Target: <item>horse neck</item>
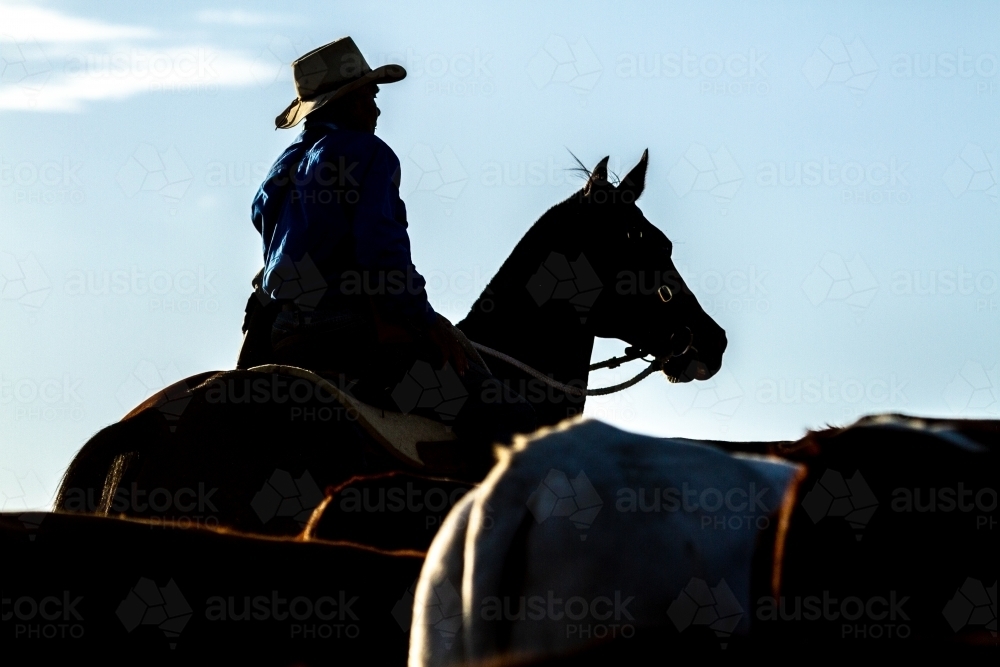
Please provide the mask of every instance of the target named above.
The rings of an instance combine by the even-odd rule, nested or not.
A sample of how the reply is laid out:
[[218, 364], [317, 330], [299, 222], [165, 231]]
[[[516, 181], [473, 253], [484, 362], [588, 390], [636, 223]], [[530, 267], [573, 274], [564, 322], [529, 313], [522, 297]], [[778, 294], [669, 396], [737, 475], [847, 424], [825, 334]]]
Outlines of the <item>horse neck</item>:
[[[550, 305], [555, 307], [539, 307], [532, 298], [527, 288], [529, 280], [552, 250], [560, 251], [545, 235], [533, 229], [517, 247], [458, 326], [470, 339], [504, 353], [561, 382], [587, 383], [594, 340], [594, 336], [575, 310], [567, 303]], [[526, 376], [512, 368], [510, 373], [497, 373], [502, 380], [505, 375], [522, 379]], [[492, 366], [503, 366], [487, 356], [485, 361]], [[582, 410], [583, 402], [575, 402], [574, 407]], [[574, 255], [580, 251], [568, 251]]]

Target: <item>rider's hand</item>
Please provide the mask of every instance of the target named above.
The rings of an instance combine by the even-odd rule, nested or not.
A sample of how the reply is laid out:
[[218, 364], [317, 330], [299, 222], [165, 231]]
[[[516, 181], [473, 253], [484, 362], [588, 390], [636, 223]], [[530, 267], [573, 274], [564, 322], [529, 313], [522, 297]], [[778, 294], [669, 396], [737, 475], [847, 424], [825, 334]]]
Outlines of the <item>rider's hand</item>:
[[469, 364], [462, 345], [451, 330], [451, 323], [439, 314], [437, 319], [426, 332], [431, 343], [440, 350], [441, 356], [445, 363], [450, 362], [460, 376], [464, 376]]

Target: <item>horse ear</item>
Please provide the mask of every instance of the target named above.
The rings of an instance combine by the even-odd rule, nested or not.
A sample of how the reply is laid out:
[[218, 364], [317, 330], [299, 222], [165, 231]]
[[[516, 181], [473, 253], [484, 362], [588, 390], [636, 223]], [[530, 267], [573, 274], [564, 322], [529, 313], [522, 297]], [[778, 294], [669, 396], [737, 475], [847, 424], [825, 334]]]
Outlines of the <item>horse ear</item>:
[[631, 197], [627, 199], [623, 197], [623, 201], [635, 202], [642, 193], [644, 189], [646, 173], [648, 164], [648, 149], [645, 149], [638, 163], [624, 178], [618, 188], [618, 189], [631, 195]]
[[607, 182], [607, 167], [609, 159], [609, 156], [604, 157], [592, 171], [588, 180], [584, 187], [583, 192], [585, 196], [590, 194], [592, 188], [602, 182]]

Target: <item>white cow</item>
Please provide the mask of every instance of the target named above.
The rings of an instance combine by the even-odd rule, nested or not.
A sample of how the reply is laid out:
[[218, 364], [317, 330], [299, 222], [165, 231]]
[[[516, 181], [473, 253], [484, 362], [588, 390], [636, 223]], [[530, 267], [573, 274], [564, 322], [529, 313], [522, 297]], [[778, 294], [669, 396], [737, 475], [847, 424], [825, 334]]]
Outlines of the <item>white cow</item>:
[[500, 461], [480, 487], [466, 495], [452, 510], [432, 544], [416, 588], [409, 660], [410, 667], [439, 666], [483, 660], [502, 654], [537, 656], [563, 654], [597, 640], [631, 636], [638, 628], [708, 626], [723, 640], [732, 633], [746, 634], [749, 624], [751, 563], [756, 548], [774, 549], [792, 509], [795, 485], [804, 473], [803, 468], [778, 459], [737, 455], [687, 440], [654, 438], [625, 432], [598, 421], [575, 420], [526, 438], [501, 453]]

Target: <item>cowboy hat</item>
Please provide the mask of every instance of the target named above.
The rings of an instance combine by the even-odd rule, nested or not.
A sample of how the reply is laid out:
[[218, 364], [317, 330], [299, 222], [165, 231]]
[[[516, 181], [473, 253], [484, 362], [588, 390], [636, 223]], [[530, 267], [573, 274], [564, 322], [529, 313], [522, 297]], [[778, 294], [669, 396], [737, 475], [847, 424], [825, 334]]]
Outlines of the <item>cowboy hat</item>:
[[320, 47], [300, 57], [292, 63], [297, 98], [274, 120], [277, 128], [289, 128], [295, 126], [307, 115], [329, 102], [370, 83], [391, 83], [403, 79], [407, 73], [402, 66], [393, 64], [385, 65], [372, 70], [351, 37], [347, 36]]

